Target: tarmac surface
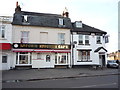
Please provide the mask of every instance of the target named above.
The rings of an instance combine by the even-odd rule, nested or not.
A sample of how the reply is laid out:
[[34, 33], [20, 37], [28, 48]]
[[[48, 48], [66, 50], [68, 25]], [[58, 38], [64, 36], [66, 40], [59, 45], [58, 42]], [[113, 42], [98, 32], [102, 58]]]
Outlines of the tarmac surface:
[[24, 69], [14, 70], [10, 70], [2, 71], [2, 81], [0, 81], [1, 82], [5, 83], [6, 82], [16, 82], [25, 81], [40, 80], [56, 79], [70, 78], [85, 77], [105, 75], [118, 75], [118, 74], [120, 75], [119, 69], [109, 68], [98, 69], [88, 68], [74, 68], [60, 69], [54, 68], [56, 69]]

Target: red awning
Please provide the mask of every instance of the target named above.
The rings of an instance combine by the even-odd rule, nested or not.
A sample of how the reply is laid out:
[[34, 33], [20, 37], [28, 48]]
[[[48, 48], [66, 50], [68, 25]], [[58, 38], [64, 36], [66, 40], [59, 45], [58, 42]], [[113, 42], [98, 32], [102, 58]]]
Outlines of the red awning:
[[58, 50], [53, 49], [55, 50], [51, 49], [52, 50], [46, 49], [14, 49], [11, 51], [16, 52], [41, 52], [46, 53], [47, 52], [60, 53], [70, 53], [72, 51], [68, 50], [60, 50], [56, 49]]
[[0, 43], [0, 50], [10, 50], [11, 48], [11, 44], [9, 43]]

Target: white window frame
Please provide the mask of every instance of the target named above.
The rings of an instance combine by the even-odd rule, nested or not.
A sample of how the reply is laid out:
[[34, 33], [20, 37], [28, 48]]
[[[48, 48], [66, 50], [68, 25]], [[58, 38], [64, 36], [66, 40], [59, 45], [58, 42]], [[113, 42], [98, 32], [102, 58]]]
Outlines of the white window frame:
[[[101, 44], [101, 36], [96, 36], [96, 42], [97, 44]], [[98, 41], [99, 39], [99, 43]]]
[[[90, 44], [89, 39], [89, 35], [85, 35], [85, 40], [85, 44], [88, 44], [86, 45]], [[86, 43], [86, 42], [88, 39], [88, 43]]]
[[[84, 35], [80, 34], [78, 36], [78, 44], [83, 44], [84, 43], [83, 40], [83, 36]], [[79, 42], [82, 41], [82, 43]], [[82, 37], [82, 38], [81, 39], [81, 37]]]
[[64, 25], [64, 20], [61, 18], [59, 18], [59, 25]]
[[[29, 41], [29, 31], [21, 31], [21, 43], [28, 43]], [[23, 33], [27, 33], [28, 34], [24, 36]]]
[[1, 38], [5, 38], [5, 32], [6, 26], [5, 25], [1, 25], [0, 29], [1, 29], [0, 33], [1, 31]]
[[65, 44], [65, 33], [58, 33], [58, 44]]

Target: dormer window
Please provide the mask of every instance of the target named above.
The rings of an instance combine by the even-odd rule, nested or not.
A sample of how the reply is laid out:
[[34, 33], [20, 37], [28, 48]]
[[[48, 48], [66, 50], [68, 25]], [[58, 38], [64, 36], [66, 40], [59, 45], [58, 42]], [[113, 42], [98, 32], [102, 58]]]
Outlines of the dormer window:
[[23, 15], [22, 20], [22, 22], [28, 22], [28, 16], [27, 15]]
[[64, 20], [61, 18], [59, 18], [59, 25], [64, 25]]
[[82, 22], [80, 21], [76, 21], [75, 23], [77, 28], [82, 28]]

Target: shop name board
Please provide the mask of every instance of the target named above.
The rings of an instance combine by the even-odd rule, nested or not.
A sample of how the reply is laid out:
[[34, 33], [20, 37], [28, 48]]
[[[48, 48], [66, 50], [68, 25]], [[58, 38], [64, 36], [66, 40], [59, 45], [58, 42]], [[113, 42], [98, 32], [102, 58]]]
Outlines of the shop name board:
[[53, 44], [32, 44], [18, 43], [13, 43], [13, 48], [18, 49], [70, 49], [70, 45], [66, 45], [65, 43], [65, 45]]

